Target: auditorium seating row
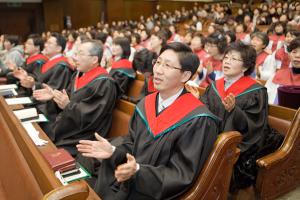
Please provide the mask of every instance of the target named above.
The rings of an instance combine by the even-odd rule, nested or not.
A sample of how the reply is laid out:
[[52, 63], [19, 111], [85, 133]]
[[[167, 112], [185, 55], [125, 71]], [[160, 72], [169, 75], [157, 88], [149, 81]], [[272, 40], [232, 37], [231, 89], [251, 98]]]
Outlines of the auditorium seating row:
[[[47, 163], [42, 156], [40, 152], [46, 152], [56, 148], [36, 123], [35, 126], [40, 132], [41, 137], [49, 142], [48, 146], [36, 147], [27, 134], [21, 124], [12, 112], [13, 107], [8, 106], [2, 97], [0, 97], [0, 126], [3, 137], [0, 141], [0, 148], [1, 159], [6, 162], [1, 162], [0, 173], [0, 199], [69, 199], [100, 199], [91, 188], [88, 187], [84, 180], [67, 186], [62, 186]], [[300, 108], [298, 111], [278, 106], [269, 105], [269, 125], [285, 136], [284, 141], [280, 148], [273, 153], [257, 160], [259, 170], [256, 188], [256, 195], [261, 199], [274, 199], [281, 195], [290, 191], [299, 185], [300, 175], [299, 169], [300, 163], [299, 155], [300, 151], [300, 143], [299, 139], [300, 125]], [[181, 196], [179, 199], [227, 199], [229, 185], [233, 166], [239, 155], [239, 149], [236, 147], [241, 140], [241, 135], [237, 132], [228, 132], [220, 134], [208, 159], [200, 175], [191, 189]], [[113, 137], [127, 134], [129, 120], [134, 112], [135, 104], [124, 100], [119, 100], [113, 113], [113, 124], [109, 136]], [[143, 77], [138, 75], [137, 80], [143, 83]], [[199, 88], [199, 92], [203, 94], [204, 90]]]

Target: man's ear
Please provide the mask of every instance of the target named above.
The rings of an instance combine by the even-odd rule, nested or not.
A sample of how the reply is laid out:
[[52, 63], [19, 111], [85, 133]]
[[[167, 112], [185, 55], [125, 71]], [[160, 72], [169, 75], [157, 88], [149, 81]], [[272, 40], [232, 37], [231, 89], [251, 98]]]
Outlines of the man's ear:
[[192, 75], [191, 71], [184, 71], [182, 74], [182, 78], [181, 79], [183, 83], [184, 83], [190, 80], [192, 76]]

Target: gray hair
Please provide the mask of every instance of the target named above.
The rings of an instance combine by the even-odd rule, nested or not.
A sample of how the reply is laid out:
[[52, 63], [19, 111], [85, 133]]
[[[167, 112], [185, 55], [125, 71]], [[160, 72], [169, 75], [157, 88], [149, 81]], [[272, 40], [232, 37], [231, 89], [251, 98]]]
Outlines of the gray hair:
[[101, 41], [95, 40], [86, 40], [82, 42], [82, 44], [87, 43], [91, 44], [90, 45], [90, 49], [88, 51], [91, 56], [97, 56], [98, 58], [98, 63], [100, 64], [102, 59], [103, 53], [103, 43]]

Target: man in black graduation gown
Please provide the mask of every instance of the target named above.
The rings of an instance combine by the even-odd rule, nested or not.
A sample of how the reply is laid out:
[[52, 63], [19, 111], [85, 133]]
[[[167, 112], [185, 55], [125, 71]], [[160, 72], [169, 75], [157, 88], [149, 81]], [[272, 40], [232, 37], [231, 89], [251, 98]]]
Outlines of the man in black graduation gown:
[[[61, 35], [57, 33], [53, 33], [48, 39], [43, 50], [43, 54], [49, 58], [49, 59], [41, 68], [40, 72], [37, 76], [36, 80], [31, 76], [27, 76], [21, 83], [22, 86], [28, 88], [32, 88], [33, 92], [33, 96], [38, 102], [37, 106], [38, 110], [44, 114], [48, 118], [49, 122], [45, 123], [39, 123], [45, 132], [49, 132], [51, 130], [49, 126], [54, 122], [57, 115], [61, 110], [57, 107], [55, 103], [51, 101], [44, 102], [43, 99], [36, 98], [35, 92], [43, 88], [47, 85], [54, 89], [61, 90], [67, 88], [70, 83], [71, 78], [73, 71], [73, 69], [68, 62], [66, 57], [63, 56], [61, 52], [65, 49], [66, 42], [65, 38]], [[49, 135], [50, 139], [54, 140], [53, 135]]]
[[[25, 53], [28, 57], [27, 56], [26, 62], [23, 68], [20, 68], [13, 71], [13, 76], [18, 79], [19, 79], [21, 83], [29, 76], [33, 77], [35, 81], [36, 80], [40, 73], [41, 68], [43, 64], [45, 64], [48, 60], [48, 58], [42, 54], [41, 53], [42, 50], [44, 46], [44, 42], [42, 38], [38, 35], [36, 34], [31, 34], [33, 35], [29, 35], [25, 44]], [[31, 95], [31, 88], [27, 88], [28, 95]]]
[[103, 200], [124, 199], [173, 199], [184, 193], [193, 183], [198, 176], [206, 160], [209, 155], [218, 134], [217, 125], [217, 118], [196, 98], [184, 90], [184, 84], [195, 72], [199, 64], [199, 60], [189, 47], [181, 43], [172, 43], [165, 46], [154, 67], [154, 84], [158, 91], [146, 97], [137, 104], [133, 118], [131, 119], [128, 136], [124, 137], [119, 145], [113, 146], [105, 139], [96, 134], [97, 141], [81, 140], [79, 145], [77, 145], [79, 151], [84, 156], [102, 159], [102, 163], [99, 171], [98, 179], [94, 188]]
[[80, 139], [94, 139], [94, 131], [100, 132], [104, 138], [108, 133], [110, 129], [113, 108], [117, 99], [117, 92], [118, 84], [110, 77], [105, 69], [99, 66], [103, 53], [103, 49], [102, 44], [94, 41], [86, 41], [81, 44], [78, 49], [78, 52], [74, 58], [77, 68], [77, 73], [73, 75], [71, 83], [67, 91], [54, 90], [48, 86], [42, 90], [36, 91], [35, 95], [39, 99], [48, 100], [52, 99], [63, 111], [57, 116], [51, 128], [50, 134], [53, 134], [54, 142], [58, 147], [62, 147], [68, 150], [72, 155], [76, 155], [77, 151], [76, 146]]

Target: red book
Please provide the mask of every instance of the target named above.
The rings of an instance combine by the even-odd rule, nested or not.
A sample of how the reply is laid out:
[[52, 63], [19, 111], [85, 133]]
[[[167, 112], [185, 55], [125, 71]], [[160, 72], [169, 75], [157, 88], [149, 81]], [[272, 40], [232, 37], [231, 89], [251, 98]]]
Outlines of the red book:
[[69, 167], [73, 165], [75, 168], [75, 159], [71, 156], [69, 152], [64, 149], [57, 149], [57, 150], [49, 152], [43, 153], [43, 154], [45, 158], [48, 162], [51, 167], [54, 171], [58, 171], [57, 170]]

